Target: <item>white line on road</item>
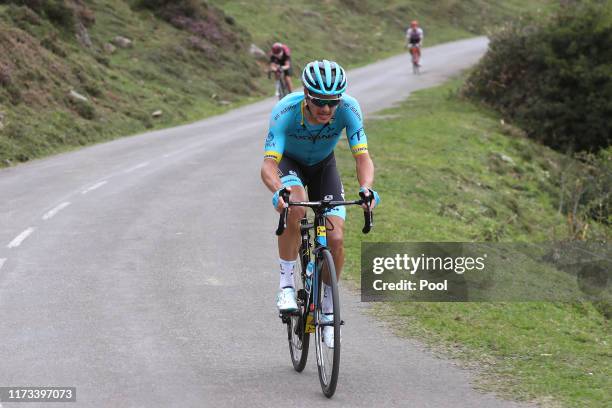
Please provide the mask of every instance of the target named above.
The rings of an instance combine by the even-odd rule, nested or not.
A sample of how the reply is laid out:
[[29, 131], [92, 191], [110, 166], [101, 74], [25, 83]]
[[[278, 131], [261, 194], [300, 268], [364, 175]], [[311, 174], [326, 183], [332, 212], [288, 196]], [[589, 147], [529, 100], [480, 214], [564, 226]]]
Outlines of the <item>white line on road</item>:
[[106, 184], [107, 184], [108, 181], [105, 180], [95, 184], [94, 185], [87, 188], [80, 193], [85, 194], [86, 194], [101, 187]]
[[57, 206], [43, 215], [42, 220], [47, 220], [51, 218], [57, 214], [57, 213], [71, 204], [70, 202], [65, 202]]
[[[2, 268], [6, 260], [6, 258], [0, 258], [0, 269]], [[0, 407], [1, 408], [1, 404]]]
[[20, 234], [8, 244], [7, 248], [15, 248], [19, 246], [34, 230], [34, 229], [35, 228], [31, 227], [24, 231]]
[[138, 169], [148, 166], [151, 163], [147, 162], [142, 162], [144, 163], [141, 163], [125, 170], [124, 173], [129, 173]]
[[218, 279], [214, 277], [209, 277], [205, 279], [205, 283], [206, 285], [215, 286], [223, 286], [222, 282]]

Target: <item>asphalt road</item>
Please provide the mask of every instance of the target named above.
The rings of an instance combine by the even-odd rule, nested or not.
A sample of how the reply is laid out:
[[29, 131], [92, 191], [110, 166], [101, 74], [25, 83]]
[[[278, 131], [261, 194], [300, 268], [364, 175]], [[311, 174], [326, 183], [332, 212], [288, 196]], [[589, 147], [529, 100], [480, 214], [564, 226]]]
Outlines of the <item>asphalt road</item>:
[[[0, 386], [77, 386], [77, 404], [50, 404], [54, 407], [316, 407], [518, 407], [472, 389], [473, 374], [434, 356], [417, 343], [394, 336], [390, 330], [364, 312], [367, 307], [353, 292], [342, 290], [344, 320], [341, 373], [337, 393], [331, 401], [321, 396], [313, 349], [305, 372], [297, 375], [291, 367], [285, 333], [275, 311], [274, 296], [278, 283], [274, 230], [277, 219], [259, 175], [268, 116], [274, 102], [273, 98], [200, 122], [105, 143], [0, 171]], [[412, 76], [407, 54], [349, 72], [349, 93], [359, 99], [366, 116], [407, 97], [412, 90], [438, 84], [477, 61], [486, 48], [487, 40], [480, 38], [424, 49], [422, 76]], [[1, 403], [5, 407], [22, 405]]]

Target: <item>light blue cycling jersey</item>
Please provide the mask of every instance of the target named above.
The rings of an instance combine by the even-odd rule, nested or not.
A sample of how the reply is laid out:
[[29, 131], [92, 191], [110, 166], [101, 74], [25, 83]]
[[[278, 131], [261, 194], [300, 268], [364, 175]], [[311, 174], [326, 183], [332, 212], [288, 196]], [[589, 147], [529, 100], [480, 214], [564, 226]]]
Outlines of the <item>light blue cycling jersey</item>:
[[264, 157], [272, 159], [279, 162], [284, 154], [302, 164], [310, 166], [320, 162], [332, 153], [341, 135], [342, 130], [346, 128], [346, 134], [352, 153], [356, 156], [367, 152], [367, 139], [363, 126], [362, 113], [358, 101], [345, 93], [330, 123], [323, 125], [314, 125], [308, 122], [304, 116], [305, 105], [303, 92], [295, 92], [288, 95], [278, 102], [274, 108], [271, 115], [268, 135], [266, 140]]

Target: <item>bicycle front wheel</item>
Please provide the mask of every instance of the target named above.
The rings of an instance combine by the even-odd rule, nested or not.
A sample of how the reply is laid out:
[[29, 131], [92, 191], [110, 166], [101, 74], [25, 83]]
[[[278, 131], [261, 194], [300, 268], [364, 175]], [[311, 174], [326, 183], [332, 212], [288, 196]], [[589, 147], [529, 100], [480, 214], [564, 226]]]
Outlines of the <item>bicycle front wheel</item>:
[[[339, 295], [335, 267], [332, 256], [329, 250], [325, 249], [320, 252], [318, 265], [319, 271], [318, 300], [318, 304], [316, 308], [317, 322], [315, 333], [318, 370], [321, 387], [323, 392], [326, 397], [330, 398], [334, 395], [338, 380], [340, 360], [340, 328], [341, 324]], [[329, 271], [333, 306], [333, 321], [324, 321], [323, 316], [322, 302], [324, 293], [322, 282], [322, 272], [325, 270]], [[333, 327], [334, 338], [332, 342], [325, 342], [324, 333], [325, 327]]]
[[304, 368], [307, 362], [309, 346], [310, 335], [306, 330], [305, 313], [308, 306], [306, 293], [304, 289], [304, 279], [306, 266], [303, 259], [296, 264], [296, 269], [294, 272], [294, 284], [296, 288], [298, 311], [291, 315], [287, 325], [289, 346], [292, 363], [294, 368], [297, 372], [301, 372]]
[[279, 80], [279, 100], [283, 98], [288, 94], [288, 90], [286, 82], [286, 79], [283, 77], [282, 76]]

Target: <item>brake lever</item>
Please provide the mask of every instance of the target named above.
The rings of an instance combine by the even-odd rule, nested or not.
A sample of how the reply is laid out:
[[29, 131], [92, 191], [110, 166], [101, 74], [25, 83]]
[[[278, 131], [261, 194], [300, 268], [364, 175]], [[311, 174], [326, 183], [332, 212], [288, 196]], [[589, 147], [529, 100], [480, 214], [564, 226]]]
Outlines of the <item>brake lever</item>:
[[284, 188], [280, 191], [279, 195], [283, 200], [287, 206], [280, 215], [279, 220], [278, 226], [276, 231], [276, 235], [278, 236], [282, 235], [287, 226], [288, 210], [289, 210], [288, 206], [289, 196], [290, 195], [286, 188]]
[[359, 194], [364, 204], [366, 204], [368, 208], [367, 210], [364, 210], [364, 226], [361, 232], [365, 234], [369, 233], [373, 225], [374, 225], [373, 220], [373, 213], [371, 209], [371, 203], [373, 199], [373, 195], [371, 193], [367, 196], [361, 190]]

